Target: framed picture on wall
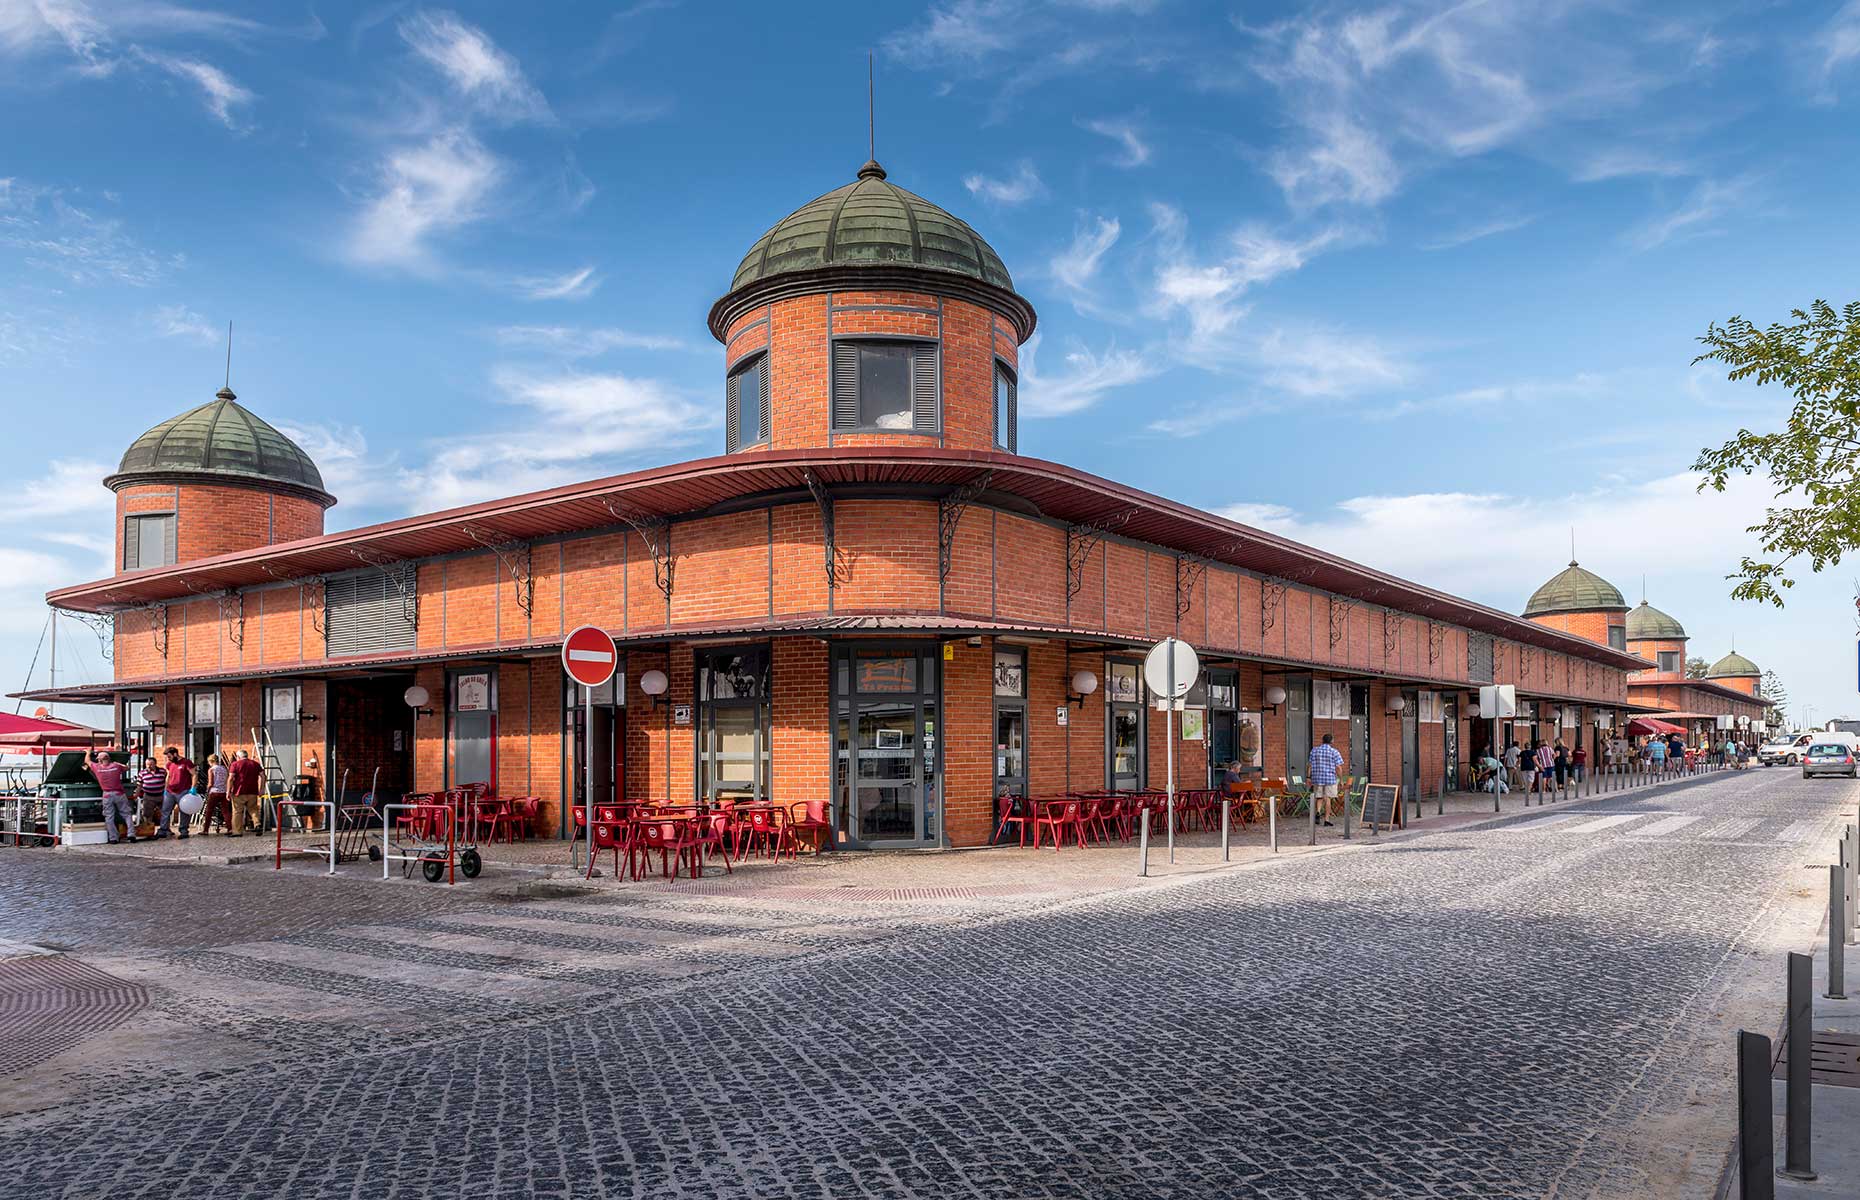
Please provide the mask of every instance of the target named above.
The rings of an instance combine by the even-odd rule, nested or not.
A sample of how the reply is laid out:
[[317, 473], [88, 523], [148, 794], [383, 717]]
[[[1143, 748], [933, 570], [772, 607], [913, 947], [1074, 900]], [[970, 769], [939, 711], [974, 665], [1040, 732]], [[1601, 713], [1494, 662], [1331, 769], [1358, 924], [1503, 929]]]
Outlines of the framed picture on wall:
[[1203, 741], [1205, 734], [1205, 724], [1206, 710], [1199, 708], [1183, 708], [1181, 716], [1181, 740], [1186, 741]]
[[1024, 659], [1020, 653], [997, 651], [994, 656], [994, 694], [998, 697], [1018, 698], [1024, 695]]
[[1262, 717], [1260, 711], [1243, 709], [1239, 711], [1236, 738], [1237, 760], [1243, 768], [1261, 768], [1263, 764], [1263, 736]]
[[1107, 675], [1108, 699], [1113, 702], [1132, 703], [1139, 701], [1138, 668], [1136, 664], [1124, 663], [1111, 663]]
[[1320, 680], [1313, 683], [1312, 693], [1313, 697], [1313, 706], [1312, 715], [1313, 719], [1326, 720], [1333, 718], [1333, 693], [1329, 682]]
[[219, 720], [218, 704], [219, 696], [218, 692], [196, 692], [191, 695], [190, 723], [196, 726], [216, 726]]
[[477, 712], [489, 710], [489, 674], [462, 674], [456, 678], [455, 712]]

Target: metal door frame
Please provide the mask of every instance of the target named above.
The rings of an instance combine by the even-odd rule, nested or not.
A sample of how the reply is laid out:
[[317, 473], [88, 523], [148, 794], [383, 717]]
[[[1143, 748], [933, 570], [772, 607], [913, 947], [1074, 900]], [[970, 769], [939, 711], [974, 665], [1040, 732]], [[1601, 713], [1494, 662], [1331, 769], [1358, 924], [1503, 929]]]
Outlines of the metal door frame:
[[[860, 849], [921, 849], [944, 845], [944, 752], [948, 719], [942, 691], [941, 659], [933, 642], [848, 641], [834, 644], [828, 660], [830, 709], [830, 777], [838, 775], [838, 724], [843, 714], [847, 720], [847, 774], [843, 787], [835, 782], [830, 803], [835, 844]], [[918, 735], [918, 747], [912, 761], [912, 781], [917, 797], [915, 824], [918, 836], [912, 840], [887, 839], [867, 841], [858, 837], [859, 741], [860, 701], [910, 702]], [[855, 665], [862, 651], [893, 657], [911, 656], [918, 662], [915, 692], [858, 692]], [[927, 755], [922, 740], [925, 702], [935, 706], [938, 724], [934, 746]], [[927, 818], [926, 775], [935, 776], [934, 822]], [[847, 666], [847, 688], [843, 694], [838, 689], [839, 663]]]

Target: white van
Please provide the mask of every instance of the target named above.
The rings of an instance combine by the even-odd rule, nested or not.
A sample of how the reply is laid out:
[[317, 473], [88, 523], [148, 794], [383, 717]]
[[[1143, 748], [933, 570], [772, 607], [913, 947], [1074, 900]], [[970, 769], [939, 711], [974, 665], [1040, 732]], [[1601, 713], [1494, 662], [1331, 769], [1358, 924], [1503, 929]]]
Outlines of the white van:
[[1758, 758], [1761, 765], [1797, 765], [1810, 744], [1818, 735], [1811, 733], [1783, 734], [1766, 742], [1759, 747]]

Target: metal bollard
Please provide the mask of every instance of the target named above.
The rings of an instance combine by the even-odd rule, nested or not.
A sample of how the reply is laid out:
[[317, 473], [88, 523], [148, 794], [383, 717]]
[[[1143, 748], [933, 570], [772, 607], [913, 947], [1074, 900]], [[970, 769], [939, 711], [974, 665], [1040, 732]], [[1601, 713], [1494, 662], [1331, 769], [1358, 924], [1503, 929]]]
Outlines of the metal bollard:
[[1316, 785], [1311, 785], [1311, 793], [1307, 798], [1307, 804], [1309, 816], [1309, 832], [1308, 845], [1315, 846], [1317, 842], [1317, 810], [1319, 799], [1316, 793]]
[[1847, 938], [1845, 927], [1845, 871], [1843, 865], [1837, 864], [1829, 868], [1829, 933], [1828, 982], [1827, 999], [1844, 1000], [1844, 949]]
[[1231, 799], [1223, 797], [1221, 815], [1221, 829], [1222, 861], [1231, 861], [1230, 846], [1230, 837]]
[[1139, 864], [1138, 877], [1147, 877], [1148, 873], [1149, 839], [1149, 818], [1150, 810], [1148, 806], [1140, 804], [1138, 808], [1140, 826], [1139, 833]]
[[1774, 1158], [1771, 1074], [1771, 1040], [1764, 1035], [1739, 1030], [1737, 1046], [1739, 1200], [1774, 1200]]
[[1267, 806], [1269, 817], [1269, 836], [1271, 851], [1276, 854], [1279, 849], [1279, 842], [1277, 824], [1278, 797], [1269, 797]]
[[1344, 819], [1343, 836], [1347, 841], [1352, 838], [1351, 808], [1347, 792], [1344, 797], [1343, 810]]
[[1850, 823], [1847, 827], [1842, 857], [1844, 867], [1845, 929], [1849, 944], [1856, 943], [1856, 923], [1860, 913], [1857, 909], [1857, 903], [1860, 899], [1860, 827]]
[[1785, 1118], [1785, 1164], [1780, 1173], [1797, 1180], [1812, 1180], [1818, 1177], [1811, 1167], [1812, 1108], [1812, 958], [1808, 955], [1791, 952], [1788, 956], [1787, 1039], [1788, 1069]]

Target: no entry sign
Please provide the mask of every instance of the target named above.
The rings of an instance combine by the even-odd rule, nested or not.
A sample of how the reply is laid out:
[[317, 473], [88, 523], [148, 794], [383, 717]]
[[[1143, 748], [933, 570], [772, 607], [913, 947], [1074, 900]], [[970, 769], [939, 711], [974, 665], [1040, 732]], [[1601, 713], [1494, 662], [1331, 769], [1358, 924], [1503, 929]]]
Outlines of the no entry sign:
[[596, 627], [584, 625], [573, 630], [565, 639], [562, 651], [562, 661], [566, 673], [577, 682], [588, 688], [597, 687], [607, 682], [614, 674], [617, 663], [617, 648], [612, 638], [604, 631]]

